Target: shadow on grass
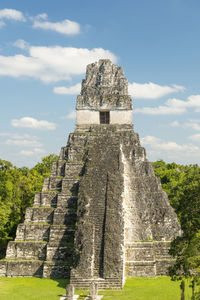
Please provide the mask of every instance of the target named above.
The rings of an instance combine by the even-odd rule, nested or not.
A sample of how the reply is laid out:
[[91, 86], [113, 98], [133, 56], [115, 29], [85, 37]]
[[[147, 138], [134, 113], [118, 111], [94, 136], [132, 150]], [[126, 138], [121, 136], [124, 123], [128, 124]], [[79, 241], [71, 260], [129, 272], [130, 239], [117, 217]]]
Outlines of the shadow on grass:
[[[51, 279], [56, 282], [57, 282], [57, 286], [61, 288], [64, 288], [66, 291], [66, 287], [68, 283], [69, 285], [70, 279], [60, 278], [62, 279]], [[64, 295], [58, 295], [60, 297]]]

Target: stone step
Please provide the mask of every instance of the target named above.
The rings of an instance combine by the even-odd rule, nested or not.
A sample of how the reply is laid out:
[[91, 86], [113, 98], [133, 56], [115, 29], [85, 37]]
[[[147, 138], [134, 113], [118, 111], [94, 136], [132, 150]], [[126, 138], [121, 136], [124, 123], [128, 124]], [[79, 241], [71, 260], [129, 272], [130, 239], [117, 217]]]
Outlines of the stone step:
[[54, 208], [50, 207], [30, 207], [26, 209], [25, 219], [24, 223], [47, 223], [51, 224], [53, 221]]
[[152, 242], [146, 242], [142, 243], [133, 243], [125, 246], [125, 260], [128, 261], [141, 261], [141, 257], [143, 261], [154, 261], [155, 259], [155, 257], [154, 246]]
[[49, 243], [57, 243], [57, 245], [63, 245], [69, 242], [73, 242], [74, 234], [74, 229], [69, 228], [65, 226], [60, 225], [54, 226], [56, 225], [52, 225], [50, 229]]
[[59, 156], [59, 160], [66, 160], [67, 158], [67, 147], [65, 146], [66, 147], [61, 147], [60, 153]]
[[22, 241], [18, 242], [14, 241], [10, 241], [8, 244], [6, 255], [6, 259], [23, 259], [25, 258], [29, 260], [45, 260], [46, 258], [46, 243], [44, 242], [28, 242]]
[[69, 278], [70, 274], [70, 267], [69, 263], [61, 260], [59, 261], [45, 261], [44, 263], [43, 274], [43, 278]]
[[126, 261], [125, 266], [125, 277], [155, 277], [156, 275], [156, 262], [154, 261]]
[[85, 154], [85, 150], [82, 146], [82, 149], [79, 145], [75, 146], [74, 143], [70, 148], [70, 145], [67, 149], [67, 161], [72, 162], [82, 162], [84, 158]]
[[71, 194], [61, 193], [59, 195], [58, 193], [57, 202], [57, 208], [68, 208], [77, 209], [77, 196], [72, 196]]
[[73, 244], [69, 243], [69, 244], [65, 246], [52, 244], [53, 243], [49, 243], [47, 246], [46, 259], [48, 261], [57, 261], [59, 260], [68, 261], [72, 263], [72, 256], [73, 248]]
[[169, 254], [170, 245], [170, 241], [150, 241], [148, 242], [143, 242], [127, 243], [125, 246], [125, 257], [126, 261], [140, 261], [142, 257], [143, 262], [144, 260], [148, 261], [161, 260], [165, 259], [170, 261], [171, 257]]
[[[122, 279], [116, 278], [107, 278], [105, 279], [101, 278], [97, 278], [95, 277], [94, 279], [97, 284], [98, 282], [98, 289], [121, 289], [123, 288], [123, 284]], [[92, 280], [91, 279], [87, 279], [72, 277], [72, 275], [69, 282], [75, 286], [75, 288], [82, 289], [88, 289], [90, 285]]]
[[72, 179], [64, 177], [64, 179], [62, 181], [62, 193], [70, 194], [70, 192], [73, 196], [77, 196], [78, 191], [79, 181], [78, 179]]
[[49, 191], [47, 192], [40, 192], [35, 194], [34, 202], [33, 206], [39, 207], [37, 206], [43, 206], [56, 207], [57, 203], [57, 192], [55, 191]]
[[59, 159], [58, 161], [53, 163], [51, 171], [51, 176], [64, 176], [65, 174], [65, 166], [66, 160], [63, 160]]
[[26, 223], [28, 224], [19, 224], [17, 228], [16, 237], [15, 241], [47, 241], [49, 240], [50, 226], [51, 225], [45, 224], [30, 224]]
[[9, 277], [28, 277], [32, 276], [37, 277], [42, 277], [43, 273], [43, 261], [37, 260], [7, 260], [9, 261], [5, 261], [6, 272], [6, 276]]
[[44, 182], [42, 190], [42, 192], [51, 191], [55, 191], [60, 192], [62, 187], [62, 181], [63, 177], [61, 176], [56, 176], [58, 177], [52, 176], [50, 177], [45, 179]]
[[74, 226], [75, 224], [77, 215], [76, 214], [76, 209], [69, 208], [71, 209], [56, 208], [54, 211], [53, 224], [55, 225], [59, 225]]
[[77, 148], [80, 148], [85, 149], [85, 145], [86, 147], [88, 133], [81, 134], [80, 132], [73, 132], [75, 133], [70, 133], [69, 136], [67, 146], [67, 148], [71, 148], [69, 147], [73, 146]]
[[0, 260], [0, 277], [5, 277], [6, 276], [7, 266], [7, 261], [3, 260]]
[[82, 175], [82, 171], [83, 167], [84, 164], [80, 162], [67, 162], [65, 165], [65, 176], [75, 178]]

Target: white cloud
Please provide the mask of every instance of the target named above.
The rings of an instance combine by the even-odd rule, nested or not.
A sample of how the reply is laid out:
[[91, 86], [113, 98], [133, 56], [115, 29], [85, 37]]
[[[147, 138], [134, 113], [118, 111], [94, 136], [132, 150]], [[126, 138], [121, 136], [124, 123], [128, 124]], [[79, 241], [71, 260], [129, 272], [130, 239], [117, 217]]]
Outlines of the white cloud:
[[43, 148], [43, 144], [42, 144], [37, 136], [33, 136], [28, 134], [21, 135], [14, 133], [0, 133], [0, 137], [3, 138], [8, 138], [0, 144], [18, 147], [24, 147], [31, 148], [31, 150], [26, 150], [22, 149], [20, 153], [24, 155], [39, 154], [46, 153], [46, 152]]
[[86, 65], [93, 62], [103, 58], [111, 59], [114, 64], [117, 60], [116, 56], [111, 52], [109, 50], [105, 50], [101, 48], [95, 48], [90, 50], [85, 48], [59, 47], [61, 46], [47, 47], [36, 47], [30, 46], [28, 50], [29, 50], [29, 56], [20, 55], [8, 56], [0, 56], [0, 76], [22, 77], [23, 76], [39, 79], [47, 83], [52, 82], [57, 82], [63, 80], [69, 80], [71, 76], [76, 75], [85, 74]]
[[29, 48], [29, 43], [28, 43], [22, 39], [18, 39], [17, 41], [13, 43], [14, 46], [19, 48], [23, 50], [28, 50]]
[[155, 107], [150, 107], [136, 108], [134, 111], [134, 113], [141, 113], [146, 114], [155, 115], [180, 114], [186, 112], [186, 108], [185, 101], [179, 100], [175, 99], [170, 99], [164, 104], [166, 105]]
[[39, 148], [35, 148], [32, 150], [22, 150], [18, 153], [25, 156], [30, 156], [38, 154], [43, 154], [47, 152], [43, 149]]
[[163, 86], [150, 82], [148, 83], [141, 84], [139, 83], [129, 83], [129, 94], [136, 99], [156, 99], [175, 92], [183, 91], [186, 89], [182, 86], [174, 85], [170, 87], [171, 86]]
[[69, 87], [65, 87], [61, 86], [59, 87], [55, 87], [53, 91], [54, 91], [54, 93], [58, 94], [71, 95], [75, 95], [80, 94], [81, 88], [81, 83], [78, 83], [74, 85]]
[[41, 13], [43, 14], [39, 14], [34, 18], [31, 19], [35, 20], [46, 20], [48, 17], [49, 16], [45, 13]]
[[186, 121], [188, 122], [182, 123], [182, 124], [177, 121], [174, 121], [168, 125], [171, 127], [175, 127], [190, 128], [197, 131], [200, 131], [200, 123], [199, 125], [200, 120], [191, 120], [193, 119]]
[[188, 97], [186, 101], [180, 100], [175, 98], [169, 99], [165, 102], [165, 105], [156, 107], [149, 107], [137, 108], [133, 111], [136, 113], [139, 113], [155, 115], [159, 115], [176, 114], [181, 114], [186, 112], [188, 108], [192, 108], [196, 111], [198, 111], [199, 108], [200, 110], [200, 95], [192, 95]]
[[166, 161], [175, 161], [178, 163], [195, 163], [200, 162], [200, 148], [190, 143], [191, 144], [178, 144], [177, 142], [171, 141], [165, 141], [159, 138], [157, 138], [153, 136], [147, 136], [141, 139], [141, 144], [147, 148], [147, 153], [149, 157], [150, 160], [164, 159]]
[[174, 121], [168, 125], [171, 127], [179, 127], [180, 125], [181, 124], [177, 121]]
[[22, 21], [23, 23], [25, 20], [25, 16], [24, 18], [23, 13], [17, 10], [13, 9], [3, 9], [1, 10], [0, 11], [0, 27], [1, 27], [5, 26], [5, 22], [3, 20], [7, 19], [8, 20]]
[[176, 143], [176, 142], [171, 141], [167, 142], [163, 141], [160, 139], [153, 136], [147, 136], [141, 139], [141, 143], [144, 145], [150, 145], [151, 147], [152, 148], [164, 151], [189, 151], [194, 152], [198, 150], [200, 149], [196, 146], [191, 144], [185, 144], [181, 145]]
[[33, 151], [29, 150], [21, 150], [20, 153], [22, 155], [29, 156], [31, 156], [35, 153]]
[[56, 124], [54, 123], [49, 122], [45, 120], [41, 120], [39, 121], [36, 119], [29, 117], [24, 117], [20, 119], [15, 119], [11, 120], [11, 125], [15, 127], [22, 128], [42, 129], [45, 130], [55, 130], [56, 128]]
[[186, 122], [184, 125], [184, 127], [186, 127], [190, 128], [194, 130], [200, 131], [200, 124], [199, 124], [195, 122], [189, 121], [190, 122]]
[[190, 139], [193, 141], [200, 142], [200, 134], [195, 134], [191, 136], [189, 136], [189, 140]]
[[41, 29], [54, 31], [62, 34], [69, 35], [75, 35], [80, 33], [80, 26], [78, 23], [67, 19], [59, 22], [54, 22], [56, 23], [45, 21], [46, 22], [40, 20], [48, 19], [46, 14], [40, 14], [42, 15], [38, 15], [36, 19], [34, 20], [33, 24], [33, 28], [41, 28]]
[[34, 140], [26, 139], [9, 139], [5, 141], [4, 144], [9, 145], [21, 146], [30, 147], [41, 147], [42, 145], [38, 140], [32, 139]]

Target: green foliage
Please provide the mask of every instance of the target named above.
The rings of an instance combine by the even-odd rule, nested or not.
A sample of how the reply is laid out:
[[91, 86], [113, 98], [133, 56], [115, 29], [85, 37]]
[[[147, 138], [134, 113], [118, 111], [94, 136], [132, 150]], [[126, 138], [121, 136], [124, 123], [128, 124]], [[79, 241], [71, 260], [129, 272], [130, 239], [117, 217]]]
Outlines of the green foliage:
[[192, 286], [193, 294], [192, 299], [200, 299], [200, 296], [197, 291], [196, 287], [200, 282], [200, 167], [197, 165], [190, 165], [188, 166], [178, 165], [174, 163], [170, 164], [167, 164], [163, 161], [158, 161], [153, 164], [156, 175], [160, 177], [163, 188], [167, 193], [171, 204], [174, 208], [178, 216], [183, 233], [181, 237], [177, 237], [171, 244], [170, 254], [176, 259], [175, 265], [170, 268], [170, 275], [173, 280], [184, 280], [184, 278], [190, 278], [192, 281]]
[[42, 162], [37, 164], [34, 168], [30, 169], [25, 167], [21, 168], [14, 167], [10, 162], [4, 160], [0, 160], [0, 259], [4, 254], [5, 250], [8, 240], [13, 239], [15, 236], [16, 228], [19, 222], [23, 222], [24, 217], [26, 208], [32, 205], [35, 193], [40, 191], [45, 177], [49, 176], [52, 164], [59, 158], [55, 155], [51, 154], [43, 158], [42, 157]]

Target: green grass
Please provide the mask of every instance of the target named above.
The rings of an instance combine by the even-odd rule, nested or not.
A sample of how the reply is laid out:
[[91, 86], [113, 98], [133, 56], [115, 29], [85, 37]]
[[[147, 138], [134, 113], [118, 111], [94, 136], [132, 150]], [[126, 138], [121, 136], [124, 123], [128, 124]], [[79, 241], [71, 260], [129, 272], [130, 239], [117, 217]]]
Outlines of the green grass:
[[[111, 290], [101, 291], [98, 293], [104, 295], [103, 300], [173, 300], [180, 300], [180, 282], [172, 282], [169, 277], [158, 277], [156, 278], [131, 278], [127, 280], [123, 290]], [[53, 280], [51, 279], [29, 278], [7, 278], [3, 277], [5, 278], [0, 278], [0, 300], [54, 300], [58, 300], [61, 295], [65, 294], [65, 288], [68, 280], [62, 279]], [[82, 292], [85, 296], [88, 292], [80, 290], [77, 290], [76, 293], [79, 294]], [[189, 289], [187, 287], [186, 294], [186, 299], [190, 299], [187, 297]], [[79, 299], [83, 299], [82, 297]]]
[[22, 278], [14, 278], [0, 277], [0, 300], [54, 300], [58, 300], [61, 295], [65, 294], [65, 288], [68, 281], [65, 279], [59, 279], [55, 280], [47, 279], [34, 278], [30, 277]]

